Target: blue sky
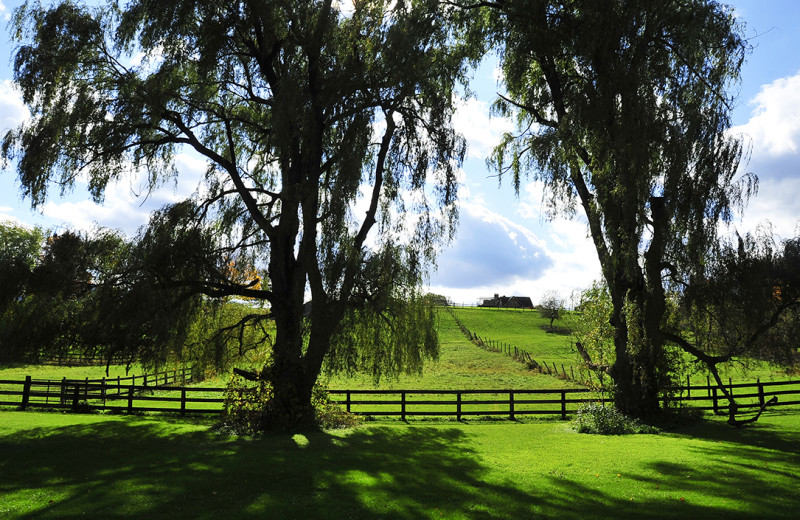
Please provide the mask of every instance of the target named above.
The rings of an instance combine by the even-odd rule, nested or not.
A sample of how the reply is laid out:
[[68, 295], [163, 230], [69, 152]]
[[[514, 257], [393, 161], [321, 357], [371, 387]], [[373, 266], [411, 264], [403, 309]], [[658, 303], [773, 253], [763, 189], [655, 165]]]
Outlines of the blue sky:
[[[537, 302], [547, 290], [556, 290], [565, 297], [588, 286], [600, 276], [596, 254], [581, 219], [547, 221], [541, 209], [541, 187], [533, 182], [523, 182], [518, 198], [508, 183], [501, 184], [485, 166], [485, 158], [503, 131], [514, 128], [509, 121], [489, 117], [488, 109], [497, 91], [494, 63], [488, 60], [475, 74], [472, 86], [478, 97], [462, 102], [455, 124], [470, 142], [469, 155], [462, 168], [460, 199], [460, 225], [456, 239], [440, 255], [438, 272], [431, 275], [431, 289], [467, 304], [494, 293], [530, 296]], [[750, 147], [749, 161], [742, 163], [742, 172], [755, 172], [760, 180], [759, 194], [729, 231], [751, 231], [769, 221], [778, 237], [794, 237], [800, 218], [800, 4], [795, 0], [729, 0], [745, 27], [754, 49], [743, 69], [738, 104], [733, 113], [735, 132], [744, 135]], [[82, 184], [62, 197], [55, 189], [44, 206], [32, 212], [29, 201], [22, 200], [13, 169], [0, 170], [0, 219], [47, 227], [88, 229], [96, 224], [122, 230], [132, 236], [147, 220], [149, 212], [169, 202], [181, 200], [193, 191], [205, 165], [188, 153], [178, 156], [179, 180], [147, 195], [142, 182], [132, 179], [109, 188], [102, 206], [91, 202]], [[12, 84], [11, 56], [13, 49], [8, 36], [7, 20], [20, 1], [0, 0], [0, 134], [16, 126], [28, 114]]]

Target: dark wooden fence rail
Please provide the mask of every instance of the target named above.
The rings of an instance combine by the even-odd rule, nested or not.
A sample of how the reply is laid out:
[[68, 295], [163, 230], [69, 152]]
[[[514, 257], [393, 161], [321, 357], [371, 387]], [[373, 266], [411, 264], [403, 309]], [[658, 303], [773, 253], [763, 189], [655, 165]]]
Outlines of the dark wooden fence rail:
[[[581, 404], [592, 402], [610, 402], [588, 388], [545, 390], [329, 390], [332, 400], [349, 411], [363, 416], [411, 418], [424, 416], [454, 417], [459, 420], [469, 417], [486, 416], [514, 419], [528, 415], [553, 415], [565, 419], [576, 412]], [[117, 384], [116, 379], [97, 382], [75, 381], [36, 381], [29, 377], [24, 381], [0, 381], [0, 404], [21, 407], [70, 409], [74, 411], [107, 410], [123, 413], [154, 412], [189, 414], [219, 414], [222, 408], [224, 388], [166, 387], [162, 385], [181, 381], [181, 377], [174, 374], [159, 380], [159, 385]], [[772, 397], [779, 396], [777, 406], [800, 405], [800, 381], [769, 382], [730, 384], [725, 387], [734, 394], [743, 412], [755, 409]], [[679, 394], [675, 399], [695, 408], [723, 413], [728, 409], [728, 402], [715, 386], [704, 385], [678, 388]]]
[[[79, 407], [93, 409], [111, 409], [106, 406], [106, 401], [126, 397], [142, 400], [145, 396], [135, 396], [137, 392], [179, 384], [184, 385], [193, 381], [192, 368], [181, 368], [150, 374], [111, 378], [88, 379], [37, 380], [28, 375], [24, 381], [0, 380], [0, 405], [17, 404], [23, 409], [29, 406], [46, 407], [71, 408], [76, 411]], [[21, 401], [9, 402], [4, 396], [21, 395]], [[15, 386], [22, 384], [21, 392], [3, 388], [7, 385]], [[99, 407], [94, 401], [103, 401]]]

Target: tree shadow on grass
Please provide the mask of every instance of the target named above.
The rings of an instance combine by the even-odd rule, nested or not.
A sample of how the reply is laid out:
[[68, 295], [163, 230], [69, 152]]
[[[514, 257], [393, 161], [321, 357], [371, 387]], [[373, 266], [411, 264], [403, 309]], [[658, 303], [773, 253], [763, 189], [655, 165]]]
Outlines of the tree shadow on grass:
[[[784, 519], [796, 519], [800, 509], [800, 495], [798, 485], [798, 471], [800, 467], [800, 432], [772, 424], [746, 429], [735, 429], [721, 422], [705, 422], [687, 428], [681, 432], [681, 449], [676, 450], [671, 446], [660, 452], [656, 448], [666, 435], [653, 437], [656, 450], [648, 457], [634, 456], [635, 463], [626, 463], [623, 451], [616, 455], [620, 473], [592, 475], [555, 472], [545, 476], [550, 493], [545, 501], [541, 502], [543, 516], [583, 519], [701, 519], [705, 520]], [[591, 436], [601, 443], [602, 436]]]
[[29, 518], [74, 518], [88, 516], [103, 518], [391, 518], [406, 519], [447, 517], [496, 518], [496, 510], [516, 519], [528, 517], [531, 497], [512, 488], [488, 485], [481, 480], [484, 470], [478, 458], [466, 445], [463, 430], [444, 427], [369, 427], [341, 435], [319, 432], [245, 440], [216, 435], [201, 428], [144, 419], [119, 419], [54, 428], [34, 428], [0, 439], [0, 503], [0, 517]]

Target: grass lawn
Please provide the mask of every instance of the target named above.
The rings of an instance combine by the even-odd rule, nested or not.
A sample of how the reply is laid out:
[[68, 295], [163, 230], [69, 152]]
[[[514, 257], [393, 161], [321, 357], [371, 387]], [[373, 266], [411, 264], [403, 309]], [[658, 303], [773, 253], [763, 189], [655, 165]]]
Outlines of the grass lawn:
[[157, 418], [0, 411], [0, 518], [316, 518], [479, 518], [683, 518], [795, 518], [800, 507], [800, 415], [772, 413], [751, 428], [736, 430], [714, 419], [661, 435], [602, 437], [574, 433], [567, 423], [557, 421], [480, 423], [439, 422], [427, 424], [372, 423], [356, 430], [268, 436], [260, 439], [243, 439], [210, 433], [206, 423]]

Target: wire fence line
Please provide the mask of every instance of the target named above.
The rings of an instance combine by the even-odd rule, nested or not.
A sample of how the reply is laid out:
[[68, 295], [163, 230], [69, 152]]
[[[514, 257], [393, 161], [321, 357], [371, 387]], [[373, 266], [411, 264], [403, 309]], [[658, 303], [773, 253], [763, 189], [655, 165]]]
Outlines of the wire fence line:
[[571, 364], [569, 372], [562, 362], [559, 367], [555, 362], [549, 362], [541, 360], [537, 360], [526, 350], [513, 345], [486, 337], [482, 337], [467, 328], [449, 305], [445, 308], [455, 321], [464, 335], [474, 344], [484, 349], [505, 354], [517, 361], [527, 365], [531, 369], [536, 370], [540, 373], [556, 376], [562, 379], [569, 380], [591, 388], [602, 388], [602, 382], [595, 375], [594, 379], [590, 370], [579, 367], [577, 373]]

